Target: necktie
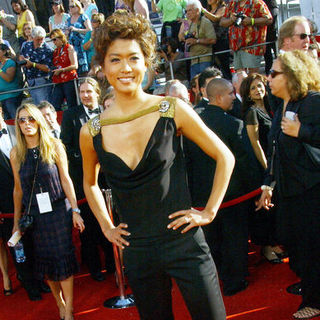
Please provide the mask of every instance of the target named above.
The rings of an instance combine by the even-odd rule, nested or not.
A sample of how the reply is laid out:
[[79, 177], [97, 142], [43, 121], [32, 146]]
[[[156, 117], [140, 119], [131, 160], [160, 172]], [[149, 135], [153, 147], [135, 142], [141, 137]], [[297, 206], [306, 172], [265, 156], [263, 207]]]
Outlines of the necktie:
[[3, 128], [4, 129], [0, 130], [0, 136], [1, 138], [3, 134], [8, 134], [7, 129]]
[[95, 108], [95, 109], [90, 110], [92, 109], [88, 109], [88, 113], [91, 114], [99, 114], [100, 112], [99, 108]]

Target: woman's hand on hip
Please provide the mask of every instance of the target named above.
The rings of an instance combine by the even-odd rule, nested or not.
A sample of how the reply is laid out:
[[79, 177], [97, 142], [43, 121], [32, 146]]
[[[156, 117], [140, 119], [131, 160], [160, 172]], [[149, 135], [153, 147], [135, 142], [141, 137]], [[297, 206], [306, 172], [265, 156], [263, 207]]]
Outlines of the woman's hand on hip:
[[173, 229], [175, 230], [186, 224], [185, 228], [180, 233], [184, 233], [195, 227], [209, 224], [213, 220], [214, 216], [212, 212], [208, 212], [204, 209], [203, 211], [199, 211], [193, 208], [190, 209], [178, 211], [174, 213], [169, 215], [169, 219], [172, 219], [177, 218], [171, 222], [167, 227], [169, 228], [167, 229]]
[[124, 223], [120, 223], [117, 227], [114, 227], [106, 230], [102, 230], [106, 238], [111, 242], [119, 247], [123, 249], [126, 248], [123, 246], [129, 246], [129, 242], [124, 239], [123, 236], [129, 236], [130, 234], [131, 233], [124, 229], [128, 228], [128, 225]]

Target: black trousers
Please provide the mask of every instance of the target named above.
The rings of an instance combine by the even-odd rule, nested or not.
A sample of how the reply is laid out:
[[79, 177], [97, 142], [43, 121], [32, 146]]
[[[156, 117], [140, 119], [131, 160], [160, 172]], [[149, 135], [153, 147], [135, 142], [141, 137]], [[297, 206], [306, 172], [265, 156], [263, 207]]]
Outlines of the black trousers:
[[174, 239], [159, 239], [151, 245], [140, 245], [132, 243], [124, 251], [124, 262], [129, 282], [133, 292], [140, 316], [142, 320], [169, 320], [174, 319], [172, 310], [171, 287], [171, 277], [174, 278], [182, 294], [192, 318], [196, 320], [222, 320], [226, 319], [226, 314], [220, 290], [218, 277], [215, 266], [201, 228], [199, 228], [177, 237]]
[[320, 218], [320, 184], [319, 184], [299, 195], [291, 197], [278, 199], [280, 208], [278, 220], [281, 226], [280, 235], [283, 242], [288, 250], [289, 256], [294, 262], [293, 268], [301, 279], [302, 289], [302, 302], [301, 307], [309, 307], [320, 308]]
[[220, 209], [217, 216], [212, 223], [204, 227], [204, 232], [214, 260], [216, 263], [219, 275], [225, 285], [228, 286], [245, 279], [248, 273], [248, 201], [231, 207]]

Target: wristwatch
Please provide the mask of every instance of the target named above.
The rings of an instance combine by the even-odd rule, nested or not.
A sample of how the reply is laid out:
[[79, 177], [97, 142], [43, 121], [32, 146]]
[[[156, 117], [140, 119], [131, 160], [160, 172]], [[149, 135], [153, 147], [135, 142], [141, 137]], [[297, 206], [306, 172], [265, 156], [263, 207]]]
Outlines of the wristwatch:
[[72, 208], [72, 212], [78, 214], [82, 213], [80, 212], [82, 211], [78, 208], [74, 208], [73, 210]]

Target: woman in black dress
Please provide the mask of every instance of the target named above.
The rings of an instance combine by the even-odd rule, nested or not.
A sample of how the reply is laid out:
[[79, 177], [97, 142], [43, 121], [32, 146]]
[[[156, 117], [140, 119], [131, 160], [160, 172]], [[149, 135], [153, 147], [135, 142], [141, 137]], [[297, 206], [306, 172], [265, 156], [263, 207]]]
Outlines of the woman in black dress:
[[[77, 205], [73, 184], [68, 173], [67, 157], [64, 147], [60, 141], [51, 135], [40, 110], [32, 104], [24, 104], [18, 108], [15, 118], [17, 143], [11, 152], [10, 159], [14, 176], [14, 224], [13, 233], [19, 229], [18, 222], [22, 214], [22, 207], [27, 208], [31, 200], [30, 213], [34, 218], [32, 233], [34, 252], [35, 268], [34, 272], [36, 277], [47, 280], [59, 308], [60, 318], [67, 320], [73, 319], [72, 313], [73, 307], [73, 274], [79, 270], [72, 241], [72, 224], [81, 231], [85, 228]], [[43, 208], [44, 203], [47, 208]]]
[[[270, 107], [268, 101], [266, 89], [267, 80], [265, 76], [257, 73], [252, 73], [241, 82], [240, 92], [242, 99], [242, 104], [241, 109], [244, 122], [251, 145], [255, 155], [260, 165], [260, 171], [261, 175], [260, 179], [260, 186], [263, 181], [263, 174], [267, 166], [266, 154], [268, 149], [268, 136], [272, 122], [272, 117]], [[262, 246], [261, 253], [270, 263], [282, 263], [283, 250], [276, 245], [275, 234], [275, 229], [274, 212], [271, 214], [266, 214], [266, 212], [257, 213], [253, 211], [249, 218], [249, 222], [251, 238], [254, 243]]]
[[[109, 82], [114, 88], [114, 103], [100, 115], [90, 120], [81, 130], [80, 143], [83, 160], [84, 188], [90, 206], [100, 224], [102, 230], [107, 239], [123, 249], [123, 257], [128, 279], [134, 295], [141, 319], [173, 319], [171, 300], [171, 276], [177, 282], [193, 319], [208, 319], [223, 320], [226, 316], [215, 267], [200, 226], [210, 223], [214, 219], [227, 187], [234, 163], [234, 159], [231, 153], [216, 135], [206, 127], [191, 107], [177, 98], [165, 98], [144, 93], [141, 86], [145, 71], [151, 66], [155, 52], [156, 37], [148, 21], [141, 17], [130, 14], [115, 13], [107, 19], [100, 29], [95, 39], [96, 56], [104, 71]], [[205, 208], [202, 212], [192, 209], [186, 181], [186, 173], [181, 142], [182, 134], [195, 142], [209, 155], [217, 161], [217, 168], [211, 195]], [[97, 182], [97, 174], [100, 166], [103, 168], [107, 183], [111, 187], [115, 204], [121, 223], [116, 226], [110, 220], [103, 197]]]
[[316, 61], [301, 50], [295, 50], [280, 55], [274, 62], [268, 79], [272, 94], [283, 99], [283, 108], [279, 108], [276, 112], [270, 134], [270, 138], [273, 142], [273, 150], [268, 161], [268, 175], [265, 181], [265, 187], [258, 204], [257, 210], [263, 207], [267, 209], [273, 206], [271, 199], [273, 193], [272, 182], [275, 181], [275, 194], [277, 195], [278, 217], [280, 236], [289, 253], [290, 262], [294, 260], [295, 270], [301, 281], [302, 302], [297, 312], [292, 315], [296, 319], [309, 319], [320, 315], [320, 195], [320, 114], [319, 110], [320, 102], [320, 68]]

